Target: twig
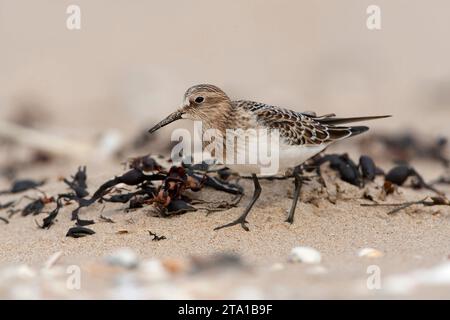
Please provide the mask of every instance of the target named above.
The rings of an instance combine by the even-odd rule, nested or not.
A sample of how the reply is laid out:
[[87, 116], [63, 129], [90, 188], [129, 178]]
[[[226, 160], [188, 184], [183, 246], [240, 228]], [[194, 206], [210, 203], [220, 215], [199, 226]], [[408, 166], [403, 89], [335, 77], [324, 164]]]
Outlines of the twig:
[[425, 206], [429, 206], [444, 205], [449, 206], [450, 204], [449, 200], [443, 197], [430, 197], [430, 199], [432, 199], [427, 201], [428, 197], [418, 201], [414, 201], [401, 203], [396, 203], [382, 204], [378, 203], [372, 204], [361, 204], [361, 206], [368, 207], [390, 207], [394, 206], [398, 207], [386, 213], [388, 214], [392, 214], [407, 208], [413, 205], [420, 204], [424, 205]]
[[101, 216], [99, 217], [102, 221], [110, 223], [114, 223], [116, 222], [112, 219], [103, 215], [99, 215]]
[[152, 241], [158, 241], [167, 239], [164, 235], [162, 236], [158, 236], [158, 235], [154, 233], [149, 230], [148, 231], [150, 236], [153, 236]]
[[0, 119], [0, 137], [9, 139], [29, 147], [51, 153], [66, 156], [78, 158], [91, 154], [95, 151], [95, 146], [70, 140], [55, 135], [52, 135], [33, 129], [21, 126], [13, 123], [2, 121]]

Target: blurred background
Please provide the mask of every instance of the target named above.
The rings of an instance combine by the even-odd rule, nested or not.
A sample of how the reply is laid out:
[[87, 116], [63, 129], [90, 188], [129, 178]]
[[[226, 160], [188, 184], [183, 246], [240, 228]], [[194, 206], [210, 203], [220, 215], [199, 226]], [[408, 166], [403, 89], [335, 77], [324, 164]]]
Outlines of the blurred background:
[[[373, 131], [394, 130], [407, 128], [433, 135], [448, 133], [450, 98], [450, 44], [448, 40], [450, 3], [445, 0], [422, 1], [418, 0], [375, 1], [355, 0], [328, 1], [320, 0], [243, 0], [221, 1], [199, 0], [178, 1], [144, 0], [125, 1], [51, 0], [0, 0], [0, 119], [16, 122], [33, 122], [33, 126], [41, 130], [80, 141], [94, 139], [104, 131], [113, 129], [126, 139], [145, 129], [179, 106], [184, 92], [189, 86], [200, 83], [215, 83], [235, 99], [250, 99], [287, 107], [298, 111], [313, 110], [320, 114], [334, 112], [341, 116], [387, 114], [393, 114], [394, 118], [372, 123]], [[381, 9], [381, 30], [370, 30], [366, 27], [367, 7], [376, 3]], [[76, 3], [81, 9], [81, 30], [66, 29], [67, 7]], [[190, 127], [191, 123], [181, 122], [175, 125]], [[173, 127], [164, 129], [167, 134]]]

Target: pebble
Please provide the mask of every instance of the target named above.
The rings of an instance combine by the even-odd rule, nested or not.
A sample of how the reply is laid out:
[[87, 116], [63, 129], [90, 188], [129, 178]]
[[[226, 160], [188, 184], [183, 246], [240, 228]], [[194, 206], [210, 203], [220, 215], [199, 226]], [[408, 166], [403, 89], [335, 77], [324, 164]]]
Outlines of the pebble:
[[320, 263], [321, 261], [321, 256], [320, 252], [313, 248], [309, 247], [302, 247], [298, 246], [300, 247], [295, 247], [292, 249], [288, 259], [290, 263], [291, 262], [296, 262], [312, 264]]

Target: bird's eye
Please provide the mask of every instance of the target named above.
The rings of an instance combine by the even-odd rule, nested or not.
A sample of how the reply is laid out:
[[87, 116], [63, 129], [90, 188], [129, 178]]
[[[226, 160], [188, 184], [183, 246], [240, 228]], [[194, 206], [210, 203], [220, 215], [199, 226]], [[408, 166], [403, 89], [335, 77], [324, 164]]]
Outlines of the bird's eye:
[[197, 103], [202, 103], [204, 100], [204, 98], [200, 96], [196, 98], [195, 101]]

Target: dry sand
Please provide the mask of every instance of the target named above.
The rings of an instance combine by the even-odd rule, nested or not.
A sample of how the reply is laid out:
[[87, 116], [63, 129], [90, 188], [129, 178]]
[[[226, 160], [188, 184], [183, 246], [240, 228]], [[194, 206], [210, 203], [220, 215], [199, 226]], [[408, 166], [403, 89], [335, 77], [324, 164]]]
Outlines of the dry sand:
[[[42, 267], [47, 259], [56, 252], [63, 253], [57, 265], [64, 266], [75, 264], [84, 268], [82, 289], [75, 291], [64, 289], [65, 272], [54, 271], [62, 289], [49, 288], [46, 282], [34, 288], [30, 297], [99, 298], [143, 298], [147, 297], [162, 298], [372, 298], [450, 298], [449, 286], [424, 287], [414, 290], [407, 288], [397, 292], [390, 287], [384, 288], [383, 283], [393, 275], [409, 272], [421, 268], [431, 268], [448, 260], [450, 252], [450, 207], [423, 208], [418, 206], [389, 216], [386, 208], [361, 208], [361, 190], [337, 179], [330, 170], [325, 174], [336, 180], [342, 190], [336, 205], [329, 202], [317, 183], [306, 185], [303, 189], [293, 225], [283, 222], [290, 204], [293, 184], [291, 180], [275, 181], [262, 181], [263, 194], [249, 217], [250, 232], [243, 231], [240, 226], [213, 232], [214, 227], [230, 221], [238, 215], [249, 200], [253, 184], [248, 180], [240, 180], [247, 193], [237, 208], [209, 214], [202, 210], [168, 218], [152, 217], [151, 207], [123, 213], [124, 205], [110, 204], [96, 204], [81, 212], [81, 217], [98, 221], [91, 227], [97, 234], [77, 239], [64, 237], [71, 224], [70, 214], [75, 205], [65, 207], [59, 214], [57, 223], [48, 230], [39, 229], [34, 220], [40, 223], [45, 214], [34, 217], [21, 217], [19, 213], [11, 219], [9, 224], [0, 223], [0, 264], [4, 269], [12, 265], [29, 265], [35, 271]], [[132, 248], [140, 260], [153, 259], [181, 264], [192, 256], [205, 257], [215, 253], [225, 252], [238, 254], [248, 268], [234, 268], [192, 276], [180, 271], [162, 282], [170, 289], [154, 288], [154, 281], [116, 281], [128, 273], [139, 280], [139, 271], [117, 270], [106, 265], [103, 258], [123, 247]], [[67, 188], [57, 177], [73, 174], [77, 165], [62, 162], [38, 169], [23, 170], [23, 177], [50, 178], [42, 190], [50, 195], [63, 192]], [[91, 192], [109, 177], [122, 173], [123, 166], [112, 162], [100, 167], [97, 163], [88, 164], [88, 184]], [[288, 264], [289, 251], [296, 246], [311, 246], [321, 253], [323, 262], [318, 265]], [[379, 290], [369, 290], [366, 285], [369, 265], [380, 266], [383, 287]], [[31, 290], [13, 289], [20, 281], [11, 283], [5, 280], [0, 289], [3, 298], [29, 297]], [[430, 192], [400, 188], [400, 194], [388, 197], [390, 202], [421, 199]], [[194, 195], [207, 200], [231, 200], [233, 196], [216, 191], [206, 189]], [[367, 247], [376, 248], [385, 254], [382, 258], [358, 258], [358, 250]], [[166, 236], [166, 240], [152, 241], [147, 230]], [[99, 221], [100, 214], [111, 217], [116, 223]], [[431, 166], [425, 161], [417, 168], [425, 170]], [[2, 203], [18, 196], [2, 196]], [[380, 177], [371, 187], [383, 183]], [[38, 192], [30, 191], [29, 196], [39, 196]], [[8, 186], [3, 179], [0, 190]], [[120, 230], [127, 230], [128, 234], [116, 234]], [[42, 279], [43, 275], [39, 273], [32, 278]], [[440, 168], [434, 164], [434, 172]]]

